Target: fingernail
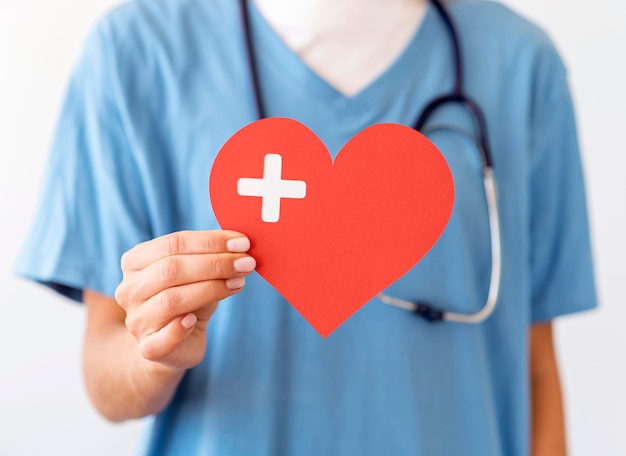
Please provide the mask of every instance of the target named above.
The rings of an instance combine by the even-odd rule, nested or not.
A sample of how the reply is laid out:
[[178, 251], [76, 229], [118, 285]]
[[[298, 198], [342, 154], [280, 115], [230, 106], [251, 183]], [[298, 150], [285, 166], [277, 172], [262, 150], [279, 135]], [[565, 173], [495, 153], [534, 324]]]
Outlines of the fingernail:
[[240, 273], [245, 273], [252, 272], [256, 266], [256, 262], [254, 258], [249, 256], [243, 257], [238, 259], [234, 261], [234, 270]]
[[227, 288], [232, 290], [241, 288], [244, 286], [245, 282], [245, 278], [243, 277], [238, 277], [236, 278], [231, 278], [226, 280], [226, 284]]
[[196, 323], [197, 322], [197, 318], [195, 314], [191, 313], [188, 313], [181, 321], [181, 323], [184, 328], [188, 330], [192, 328]]
[[227, 241], [227, 247], [230, 252], [236, 253], [240, 253], [248, 251], [250, 247], [250, 242], [248, 238], [244, 237], [237, 237], [239, 238], [234, 238]]

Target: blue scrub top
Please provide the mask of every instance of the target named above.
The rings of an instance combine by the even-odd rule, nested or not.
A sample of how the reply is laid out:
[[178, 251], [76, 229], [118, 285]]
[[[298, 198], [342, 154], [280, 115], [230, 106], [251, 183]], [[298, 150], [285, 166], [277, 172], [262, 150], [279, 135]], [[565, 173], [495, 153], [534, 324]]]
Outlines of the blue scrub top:
[[[479, 325], [429, 324], [406, 312], [372, 301], [325, 340], [259, 275], [251, 275], [244, 290], [221, 304], [209, 326], [205, 361], [187, 373], [170, 407], [150, 421], [142, 453], [149, 455], [302, 455], [525, 456], [529, 449], [528, 325], [596, 306], [583, 182], [573, 111], [564, 66], [545, 33], [499, 4], [474, 0], [459, 0], [448, 4], [461, 34], [468, 92], [485, 111], [499, 188], [503, 247], [502, 286], [498, 307], [489, 320]], [[16, 270], [79, 301], [85, 287], [111, 296], [121, 279], [119, 260], [123, 252], [142, 241], [174, 231], [217, 229], [206, 189], [212, 162], [221, 145], [238, 129], [256, 119], [236, 2], [229, 0], [136, 0], [118, 7], [99, 22], [87, 43], [70, 83], [52, 148], [39, 212]], [[402, 55], [378, 78], [355, 96], [345, 97], [309, 69], [279, 38], [252, 6], [252, 25], [263, 95], [269, 115], [296, 118], [317, 132], [334, 157], [345, 142], [368, 125], [384, 121], [412, 125], [426, 102], [452, 87], [453, 75], [449, 37], [432, 6]], [[431, 136], [451, 165], [456, 188], [455, 209], [445, 233], [425, 259], [386, 291], [395, 297], [428, 301], [443, 309], [470, 313], [485, 304], [490, 268], [489, 230], [478, 155], [472, 142], [451, 131], [437, 131]], [[472, 129], [471, 118], [455, 105], [437, 113], [435, 121]]]

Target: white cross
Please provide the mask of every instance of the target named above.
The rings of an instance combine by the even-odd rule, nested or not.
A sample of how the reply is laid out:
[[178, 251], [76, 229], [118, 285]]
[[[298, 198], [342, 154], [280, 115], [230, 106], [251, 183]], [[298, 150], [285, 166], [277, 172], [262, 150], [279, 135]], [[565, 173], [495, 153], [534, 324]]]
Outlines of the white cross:
[[253, 178], [241, 178], [238, 180], [237, 191], [240, 196], [247, 196], [262, 197], [261, 217], [263, 222], [278, 222], [280, 217], [280, 203], [282, 198], [303, 199], [306, 195], [306, 182], [297, 180], [282, 180], [281, 176], [282, 172], [282, 156], [277, 154], [266, 154], [264, 160], [263, 179]]

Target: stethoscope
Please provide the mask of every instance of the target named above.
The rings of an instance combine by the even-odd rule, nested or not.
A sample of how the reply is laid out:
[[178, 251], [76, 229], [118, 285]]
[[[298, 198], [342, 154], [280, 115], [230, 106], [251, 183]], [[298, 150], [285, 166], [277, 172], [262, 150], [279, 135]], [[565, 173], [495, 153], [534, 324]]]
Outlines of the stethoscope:
[[[496, 185], [493, 173], [493, 162], [487, 138], [486, 123], [484, 115], [476, 102], [463, 92], [463, 69], [459, 39], [455, 24], [446, 9], [439, 0], [429, 0], [445, 24], [452, 46], [455, 72], [454, 86], [449, 93], [439, 96], [430, 101], [419, 116], [413, 128], [425, 134], [434, 130], [445, 128], [469, 137], [471, 141], [475, 141], [480, 154], [482, 166], [483, 182], [488, 211], [491, 254], [491, 272], [488, 292], [485, 304], [479, 311], [472, 313], [460, 313], [440, 310], [424, 302], [414, 302], [396, 298], [380, 292], [376, 297], [383, 303], [410, 311], [430, 322], [446, 321], [473, 324], [481, 323], [493, 313], [497, 303], [500, 285], [501, 271], [501, 237]], [[241, 18], [254, 101], [258, 118], [266, 118], [263, 104], [250, 27], [247, 0], [239, 0]], [[434, 112], [443, 106], [453, 103], [461, 104], [473, 117], [476, 131], [476, 137], [458, 126], [446, 125], [426, 126], [426, 121], [430, 119]]]

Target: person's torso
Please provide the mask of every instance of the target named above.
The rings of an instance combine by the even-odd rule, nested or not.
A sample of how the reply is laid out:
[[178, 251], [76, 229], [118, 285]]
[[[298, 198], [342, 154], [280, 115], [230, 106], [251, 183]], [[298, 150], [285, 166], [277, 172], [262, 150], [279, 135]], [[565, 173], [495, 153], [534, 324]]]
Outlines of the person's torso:
[[[323, 340], [281, 296], [257, 274], [250, 277], [243, 292], [221, 303], [209, 326], [208, 351], [203, 363], [188, 373], [170, 407], [155, 420], [146, 444], [148, 454], [283, 455], [526, 455], [528, 410], [526, 341], [529, 320], [528, 261], [528, 122], [535, 55], [543, 37], [529, 40], [534, 30], [500, 5], [462, 0], [448, 5], [461, 32], [467, 89], [485, 112], [493, 152], [502, 214], [503, 270], [500, 304], [488, 322], [480, 325], [432, 324], [375, 300], [367, 304], [328, 338]], [[229, 0], [135, 1], [110, 14], [115, 63], [125, 118], [149, 207], [154, 236], [182, 229], [218, 229], [207, 192], [210, 167], [223, 142], [256, 117], [237, 3]], [[269, 116], [291, 117], [304, 123], [322, 138], [333, 158], [350, 138], [372, 123], [391, 122], [412, 125], [428, 100], [452, 88], [453, 74], [450, 41], [442, 22], [432, 6], [404, 51], [380, 77], [351, 97], [345, 96], [326, 83], [287, 48], [252, 5], [251, 24], [263, 100]], [[430, 135], [450, 164], [455, 184], [455, 206], [447, 229], [425, 258], [385, 292], [408, 300], [425, 300], [442, 309], [464, 312], [477, 311], [486, 301], [490, 268], [489, 226], [478, 153], [473, 143], [457, 133], [438, 129]], [[458, 105], [440, 110], [432, 121], [473, 129], [471, 117]]]

